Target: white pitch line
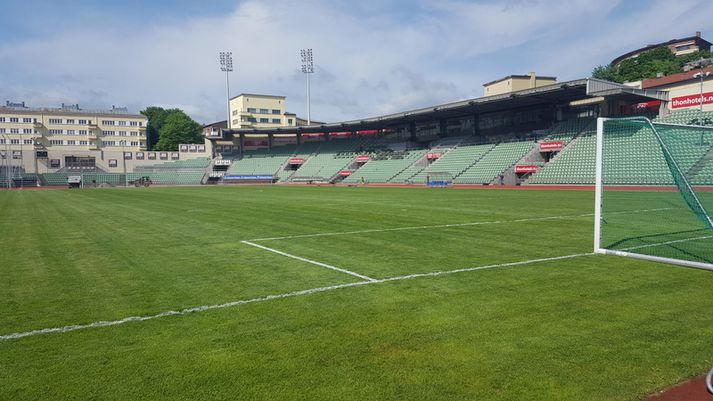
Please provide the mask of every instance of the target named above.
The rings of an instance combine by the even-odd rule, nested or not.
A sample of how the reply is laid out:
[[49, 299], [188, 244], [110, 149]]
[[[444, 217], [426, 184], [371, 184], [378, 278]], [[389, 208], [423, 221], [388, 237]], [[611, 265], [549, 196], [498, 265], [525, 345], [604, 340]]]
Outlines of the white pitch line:
[[367, 281], [377, 281], [372, 278], [352, 271], [327, 264], [302, 257], [257, 244], [247, 241], [240, 241], [241, 243], [265, 250], [274, 253], [287, 257], [322, 267], [354, 276]]
[[525, 265], [535, 263], [553, 261], [595, 255], [593, 252], [567, 255], [498, 264], [494, 264], [475, 267], [425, 273], [420, 273], [393, 277], [369, 281], [362, 281], [315, 288], [242, 300], [238, 300], [220, 304], [200, 306], [179, 310], [171, 310], [152, 315], [133, 316], [111, 321], [101, 321], [85, 324], [79, 324], [59, 327], [39, 329], [30, 331], [0, 335], [0, 341], [4, 341], [45, 334], [62, 333], [93, 328], [119, 325], [132, 322], [139, 322], [179, 315], [184, 315], [217, 309], [221, 309], [254, 303], [300, 296], [358, 286], [391, 282], [419, 278], [423, 278], [505, 267]]
[[[251, 239], [248, 241], [264, 241], [281, 240], [303, 238], [358, 234], [397, 231], [458, 227], [484, 225], [513, 223], [552, 220], [587, 217], [595, 216], [592, 212], [588, 214], [549, 216], [517, 219], [513, 220], [502, 220], [473, 222], [431, 225], [411, 226], [377, 229], [368, 229], [340, 232], [333, 232], [293, 235], [292, 236], [270, 237]], [[608, 214], [638, 213], [670, 210], [673, 208], [658, 208], [654, 209], [647, 209], [626, 211], [610, 212]]]
[[627, 251], [635, 250], [639, 249], [667, 245], [680, 243], [700, 240], [709, 239], [713, 238], [713, 235], [709, 235], [707, 236], [703, 236], [685, 239], [675, 240], [668, 241], [659, 243], [647, 244], [626, 248], [620, 250]]

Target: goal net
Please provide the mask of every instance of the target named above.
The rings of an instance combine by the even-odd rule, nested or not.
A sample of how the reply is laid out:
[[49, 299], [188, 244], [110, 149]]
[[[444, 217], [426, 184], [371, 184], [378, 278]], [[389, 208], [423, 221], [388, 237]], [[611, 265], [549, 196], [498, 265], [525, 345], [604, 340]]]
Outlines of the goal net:
[[446, 187], [452, 184], [452, 174], [448, 172], [428, 172], [426, 178], [426, 185], [433, 187]]
[[596, 144], [596, 164], [595, 252], [632, 257], [713, 270], [713, 168], [713, 129], [708, 127], [657, 123], [641, 117], [618, 119], [598, 118]]

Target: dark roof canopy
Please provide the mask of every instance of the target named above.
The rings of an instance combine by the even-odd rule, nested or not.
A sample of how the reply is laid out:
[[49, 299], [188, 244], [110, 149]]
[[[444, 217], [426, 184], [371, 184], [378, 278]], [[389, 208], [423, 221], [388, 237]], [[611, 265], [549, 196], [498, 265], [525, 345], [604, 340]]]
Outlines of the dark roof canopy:
[[470, 99], [408, 111], [363, 119], [307, 126], [272, 128], [251, 128], [230, 130], [234, 134], [265, 134], [269, 133], [284, 134], [334, 132], [376, 129], [416, 122], [424, 122], [469, 116], [480, 114], [530, 108], [545, 105], [562, 105], [573, 101], [602, 96], [614, 96], [633, 101], [667, 100], [667, 94], [657, 91], [645, 91], [615, 83], [591, 78], [586, 78], [503, 94]]

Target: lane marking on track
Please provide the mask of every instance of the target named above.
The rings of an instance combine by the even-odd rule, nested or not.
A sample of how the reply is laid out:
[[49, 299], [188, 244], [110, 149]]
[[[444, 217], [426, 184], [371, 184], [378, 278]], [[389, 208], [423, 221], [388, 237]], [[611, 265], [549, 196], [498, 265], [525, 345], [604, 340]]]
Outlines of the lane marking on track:
[[[446, 228], [472, 226], [528, 222], [537, 221], [560, 220], [595, 216], [592, 212], [587, 214], [547, 216], [509, 220], [501, 220], [445, 224], [398, 227], [378, 229], [368, 229], [349, 231], [291, 235], [292, 236], [270, 237], [250, 239], [251, 242], [280, 240], [315, 237], [345, 235], [371, 233], [428, 229], [439, 228]], [[625, 211], [609, 212], [608, 215], [617, 214], [654, 212], [660, 211], [670, 210], [674, 208], [656, 208], [652, 209], [646, 209]]]
[[345, 269], [324, 263], [305, 258], [295, 255], [264, 246], [247, 241], [240, 241], [241, 243], [274, 253], [283, 256], [301, 261], [336, 271], [350, 275], [368, 281], [377, 281], [370, 277]]
[[507, 267], [525, 265], [536, 263], [569, 259], [594, 255], [594, 253], [580, 253], [576, 254], [565, 255], [506, 263], [485, 265], [474, 267], [424, 273], [418, 273], [368, 281], [362, 281], [308, 289], [259, 297], [250, 299], [233, 301], [219, 304], [199, 306], [178, 310], [171, 310], [151, 315], [137, 316], [132, 316], [116, 320], [104, 321], [40, 329], [22, 332], [0, 335], [0, 341], [13, 340], [40, 335], [69, 332], [87, 329], [120, 325], [132, 322], [142, 322], [172, 316], [192, 314], [217, 309], [224, 309], [249, 304], [332, 291], [345, 288], [375, 284], [386, 283], [419, 278], [428, 278], [460, 273]]

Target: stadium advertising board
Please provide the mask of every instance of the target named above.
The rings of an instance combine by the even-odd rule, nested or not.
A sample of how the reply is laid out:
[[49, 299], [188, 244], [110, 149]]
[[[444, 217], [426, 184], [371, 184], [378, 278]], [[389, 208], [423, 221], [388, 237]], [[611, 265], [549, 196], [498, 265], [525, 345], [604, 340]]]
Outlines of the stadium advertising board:
[[546, 142], [541, 142], [539, 146], [540, 151], [549, 151], [560, 150], [564, 146], [564, 142], [562, 141], [548, 141]]
[[235, 180], [256, 181], [268, 181], [273, 179], [273, 175], [226, 175], [223, 179], [230, 180]]
[[431, 160], [432, 159], [439, 159], [442, 155], [442, 153], [437, 153], [433, 152], [435, 153], [428, 153], [427, 155], [427, 159]]
[[339, 172], [339, 175], [345, 177], [350, 176], [352, 173], [352, 171], [348, 170], [343, 170]]
[[519, 165], [515, 166], [515, 173], [533, 173], [538, 171], [539, 170], [539, 166], [535, 165]]
[[[701, 94], [694, 94], [696, 95], [691, 95], [676, 97], [672, 98], [670, 102], [672, 109], [697, 106], [699, 107], [701, 104]], [[703, 93], [703, 104], [713, 104], [713, 92]]]
[[365, 163], [370, 160], [370, 156], [366, 155], [361, 155], [357, 156], [355, 161], [358, 163]]
[[290, 158], [288, 161], [289, 164], [294, 165], [299, 165], [304, 163], [304, 158]]

